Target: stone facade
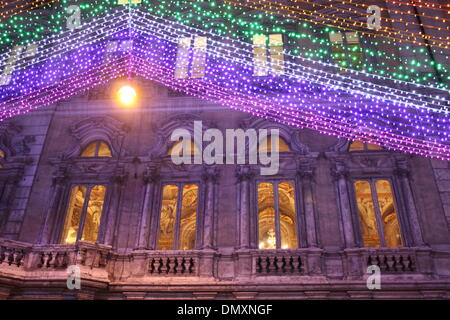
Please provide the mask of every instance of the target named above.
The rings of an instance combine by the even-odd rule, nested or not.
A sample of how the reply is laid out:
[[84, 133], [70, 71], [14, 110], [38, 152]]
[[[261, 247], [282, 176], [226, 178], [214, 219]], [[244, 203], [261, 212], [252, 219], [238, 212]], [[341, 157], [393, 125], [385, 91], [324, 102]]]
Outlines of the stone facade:
[[[0, 216], [0, 297], [6, 299], [157, 299], [184, 298], [190, 299], [343, 298], [450, 298], [450, 163], [385, 150], [348, 152], [349, 142], [307, 130], [294, 129], [191, 97], [174, 94], [161, 85], [137, 80], [141, 97], [136, 107], [124, 109], [108, 98], [113, 84], [51, 106], [3, 122], [0, 132], [0, 149], [6, 153], [0, 171], [1, 193]], [[176, 128], [193, 129], [193, 122], [202, 120], [204, 129], [277, 128], [292, 151], [280, 154], [280, 171], [274, 176], [260, 176], [259, 165], [174, 165], [167, 153], [171, 146], [170, 135]], [[353, 186], [353, 180], [382, 178], [391, 180], [403, 242], [403, 247], [364, 248]], [[262, 181], [278, 181], [291, 180], [295, 186], [296, 212], [298, 220], [298, 249], [258, 249], [258, 213], [257, 184]], [[194, 250], [159, 250], [157, 246], [162, 192], [165, 183], [195, 183], [198, 187], [198, 206]], [[107, 187], [97, 242], [78, 241], [74, 244], [61, 244], [61, 236], [72, 185], [101, 184]], [[89, 142], [103, 140], [110, 146], [112, 157], [79, 157]], [[366, 285], [368, 265], [378, 265], [381, 270], [381, 290], [369, 290]], [[78, 265], [81, 271], [81, 290], [69, 290], [66, 284], [69, 265]]]

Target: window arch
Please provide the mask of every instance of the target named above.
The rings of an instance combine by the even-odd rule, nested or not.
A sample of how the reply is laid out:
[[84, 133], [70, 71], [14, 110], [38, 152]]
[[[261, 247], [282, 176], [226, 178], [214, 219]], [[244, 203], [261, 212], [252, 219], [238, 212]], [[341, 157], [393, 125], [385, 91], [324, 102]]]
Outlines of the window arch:
[[[272, 138], [273, 137], [269, 136], [268, 137], [260, 142], [258, 148], [258, 152], [263, 152], [270, 153], [272, 149]], [[287, 143], [284, 139], [278, 136], [278, 146], [279, 152], [291, 152], [291, 149]]]
[[81, 157], [112, 157], [112, 153], [110, 148], [108, 144], [103, 141], [100, 140], [92, 142], [85, 147], [81, 154]]
[[349, 146], [348, 151], [352, 152], [357, 151], [378, 151], [383, 150], [383, 147], [375, 144], [369, 143], [365, 143], [359, 140], [354, 140], [356, 141], [351, 142]]
[[63, 232], [61, 238], [61, 244], [73, 244], [80, 240], [93, 242], [97, 241], [105, 196], [107, 188], [102, 185], [77, 185], [72, 188], [66, 215]]

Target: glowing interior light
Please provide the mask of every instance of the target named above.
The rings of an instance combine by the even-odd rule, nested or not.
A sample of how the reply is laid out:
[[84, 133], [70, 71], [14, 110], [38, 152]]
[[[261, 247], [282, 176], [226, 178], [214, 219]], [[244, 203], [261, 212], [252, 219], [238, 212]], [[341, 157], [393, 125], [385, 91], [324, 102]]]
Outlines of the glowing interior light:
[[124, 85], [126, 86], [121, 87], [118, 92], [119, 101], [123, 104], [129, 106], [134, 104], [136, 100], [137, 94], [135, 90], [132, 86], [128, 85]]

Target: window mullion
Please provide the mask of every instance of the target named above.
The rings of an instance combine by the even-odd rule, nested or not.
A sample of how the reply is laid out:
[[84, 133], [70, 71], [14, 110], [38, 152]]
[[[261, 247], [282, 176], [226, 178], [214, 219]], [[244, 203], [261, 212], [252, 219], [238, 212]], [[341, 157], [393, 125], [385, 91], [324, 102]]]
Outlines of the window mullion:
[[101, 143], [102, 142], [98, 141], [96, 143], [95, 154], [94, 152], [94, 157], [98, 157], [100, 145]]
[[273, 184], [274, 190], [274, 200], [275, 218], [276, 238], [276, 248], [279, 249], [281, 248], [281, 243], [280, 224], [280, 215], [279, 210], [278, 191], [278, 182], [274, 182]]
[[375, 183], [375, 180], [370, 180], [370, 185], [371, 189], [372, 199], [374, 205], [375, 213], [377, 224], [378, 232], [380, 239], [382, 247], [386, 247], [386, 245], [383, 227], [382, 221], [382, 217], [381, 212], [378, 201], [378, 195]]
[[83, 231], [86, 217], [88, 204], [90, 199], [90, 195], [92, 187], [93, 186], [88, 186], [86, 190], [86, 194], [85, 201], [83, 205], [83, 208], [80, 219], [79, 229], [77, 233], [77, 243], [82, 237]]
[[178, 250], [179, 248], [180, 227], [181, 223], [180, 223], [182, 206], [183, 190], [183, 185], [179, 184], [181, 185], [177, 185], [178, 187], [178, 192], [177, 207], [175, 225], [175, 229], [174, 240], [173, 249]]

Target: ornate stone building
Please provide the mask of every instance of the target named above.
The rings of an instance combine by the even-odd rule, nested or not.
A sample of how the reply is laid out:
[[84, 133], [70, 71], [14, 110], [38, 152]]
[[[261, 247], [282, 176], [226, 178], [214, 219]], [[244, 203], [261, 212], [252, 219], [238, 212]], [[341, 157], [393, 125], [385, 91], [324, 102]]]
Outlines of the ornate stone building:
[[[0, 49], [30, 64], [30, 75], [5, 58], [0, 85], [17, 112], [43, 104], [47, 106], [0, 122], [0, 299], [329, 299], [450, 298], [450, 163], [395, 151], [363, 141], [340, 139], [311, 130], [298, 129], [181, 93], [157, 83], [161, 74], [147, 66], [158, 62], [171, 73], [161, 83], [191, 84], [182, 80], [207, 77], [206, 43], [214, 38], [204, 30], [194, 39], [185, 25], [177, 34], [168, 34], [173, 21], [199, 15], [186, 10], [163, 22], [156, 43], [173, 38], [166, 49], [140, 39], [143, 44], [131, 60], [133, 41], [111, 33], [111, 39], [86, 51], [81, 46], [63, 59], [49, 55], [51, 45], [61, 50], [71, 41], [51, 42], [45, 37], [33, 44]], [[383, 85], [383, 90], [408, 78], [386, 79], [366, 66], [382, 66], [401, 76], [404, 61], [414, 60], [409, 76], [448, 84], [448, 48], [433, 51], [426, 36], [448, 36], [448, 29], [433, 27], [439, 17], [450, 21], [447, 9], [435, 16], [433, 9], [417, 5], [406, 20], [393, 1], [372, 1], [383, 8], [383, 20], [396, 30], [420, 34], [414, 44], [386, 46], [384, 40], [371, 42], [352, 29], [322, 34], [317, 26], [326, 15], [348, 18], [350, 5], [352, 24], [366, 17], [366, 1], [314, 1], [318, 16], [311, 20], [311, 29], [289, 18], [284, 30], [248, 38], [241, 48], [217, 42], [208, 45], [235, 58], [235, 49], [247, 49], [241, 63], [244, 77], [278, 77], [288, 70], [297, 57], [284, 58], [283, 51], [289, 49], [296, 55], [308, 38], [312, 47], [304, 50], [303, 58], [319, 53], [317, 60], [305, 60], [296, 74], [311, 73], [294, 81], [313, 83], [298, 91], [303, 104], [324, 84], [326, 92], [344, 74], [351, 80], [341, 85], [359, 90], [357, 76], [375, 75], [372, 85]], [[276, 175], [261, 175], [260, 164], [175, 164], [169, 156], [181, 148], [170, 138], [175, 129], [185, 129], [194, 136], [194, 121], [202, 121], [203, 131], [215, 128], [224, 134], [227, 129], [279, 129], [280, 167]], [[89, 64], [107, 69], [127, 69], [111, 61], [119, 61], [130, 58], [136, 75], [144, 74], [155, 83], [136, 76], [130, 80], [139, 91], [136, 105], [126, 109], [114, 100], [120, 80], [96, 88], [91, 82], [58, 88], [57, 83], [64, 76], [78, 84], [77, 66], [85, 73]], [[338, 97], [322, 95], [310, 105], [325, 107], [341, 99], [354, 109], [336, 109], [351, 118], [358, 106], [356, 97], [344, 90]], [[87, 29], [100, 38], [102, 28], [89, 22], [104, 19], [85, 5], [86, 31], [63, 30], [82, 42]], [[44, 90], [35, 101], [33, 91], [19, 82], [39, 83], [45, 71], [58, 80], [45, 86], [55, 88], [48, 100]], [[369, 266], [381, 268], [381, 289], [368, 289]], [[255, 8], [233, 9], [233, 33]], [[429, 88], [413, 92], [411, 82], [402, 88], [407, 95], [432, 97], [438, 94]], [[71, 266], [80, 271], [81, 289], [68, 289]], [[117, 30], [129, 34], [147, 31], [157, 26], [137, 20], [133, 29]], [[8, 34], [8, 38], [26, 38], [26, 23], [37, 23], [34, 17]], [[331, 78], [321, 80], [322, 72], [315, 68], [322, 55]], [[52, 21], [63, 14], [42, 8], [42, 21]], [[223, 18], [211, 18], [205, 28], [220, 28], [228, 22]], [[191, 143], [188, 148], [194, 157], [205, 147]], [[15, 96], [14, 85], [21, 87], [25, 100]], [[31, 61], [48, 58], [49, 63], [37, 67]], [[255, 92], [271, 82], [251, 83]], [[225, 60], [217, 69], [236, 67]], [[261, 18], [261, 26], [275, 23], [268, 18]], [[228, 81], [232, 73], [224, 72], [219, 79]], [[39, 32], [54, 32], [45, 23]], [[297, 32], [299, 37], [285, 41], [288, 34]], [[149, 1], [133, 1], [137, 4], [153, 7]], [[122, 23], [131, 26], [131, 12]], [[172, 56], [152, 52], [162, 48]], [[98, 83], [106, 83], [107, 75], [98, 78]], [[222, 101], [210, 93], [209, 101]], [[257, 151], [263, 151], [265, 143], [261, 140]], [[204, 2], [196, 8], [217, 5]], [[196, 51], [190, 63], [188, 50]], [[283, 92], [275, 85], [271, 93]], [[137, 8], [143, 17], [150, 13]], [[449, 96], [440, 92], [447, 104]], [[189, 28], [199, 27], [191, 20]], [[392, 113], [386, 106], [386, 119]], [[370, 89], [361, 95], [372, 96]], [[105, 11], [110, 17], [118, 12]]]
[[[53, 299], [220, 298], [224, 299], [245, 298], [450, 298], [450, 164], [446, 162], [394, 152], [366, 143], [342, 140], [307, 130], [299, 130], [261, 119], [192, 97], [177, 94], [157, 84], [134, 79], [141, 92], [137, 106], [127, 109], [119, 106], [110, 97], [112, 84], [57, 104], [3, 122], [0, 133], [1, 165], [0, 173], [1, 189], [0, 292], [4, 299]], [[192, 132], [194, 121], [203, 121], [203, 129], [278, 128], [280, 133], [280, 171], [274, 176], [261, 176], [258, 165], [175, 165], [168, 154], [176, 147], [169, 137], [175, 128], [184, 128]], [[370, 264], [381, 268], [381, 290], [369, 290], [366, 284]], [[81, 272], [81, 289], [68, 290], [67, 285], [67, 267], [77, 265]], [[198, 146], [192, 145], [192, 154], [198, 153]]]

